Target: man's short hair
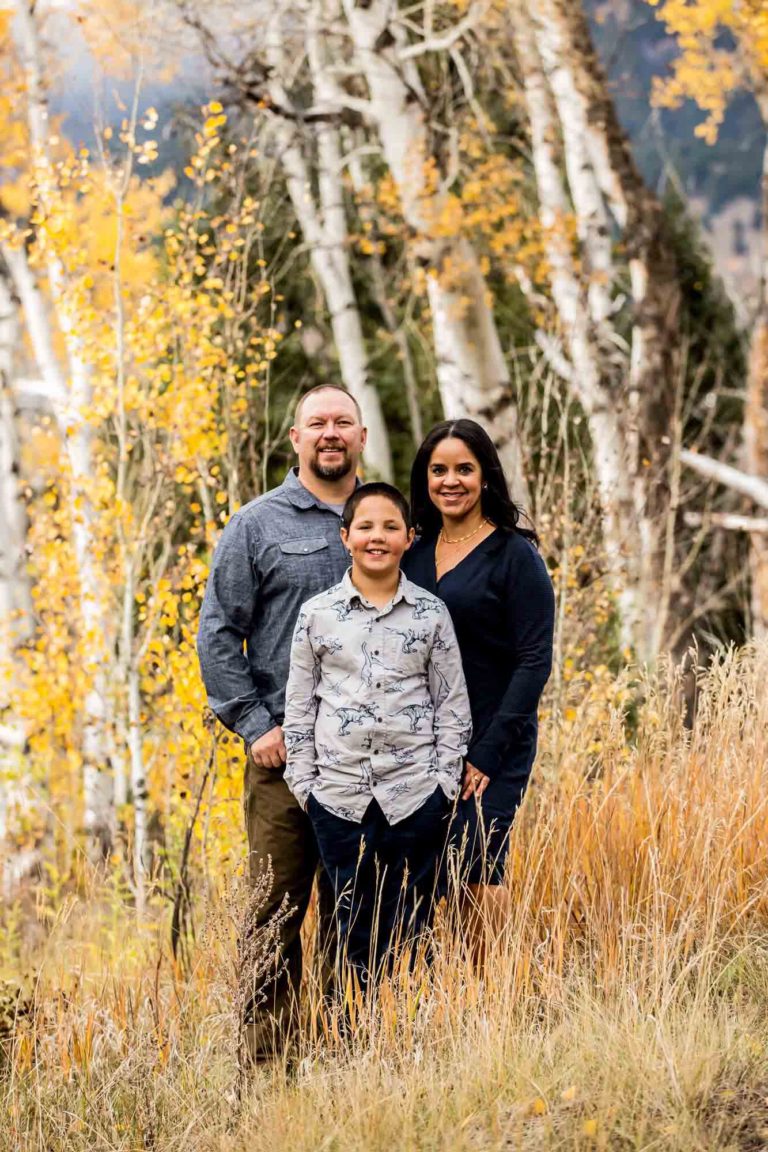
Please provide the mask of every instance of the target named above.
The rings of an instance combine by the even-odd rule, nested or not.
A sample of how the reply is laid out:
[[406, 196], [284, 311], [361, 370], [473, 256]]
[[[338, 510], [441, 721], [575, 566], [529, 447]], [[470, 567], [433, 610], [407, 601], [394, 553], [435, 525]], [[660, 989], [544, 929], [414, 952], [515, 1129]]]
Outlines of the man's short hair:
[[316, 393], [327, 391], [335, 391], [343, 394], [351, 399], [355, 407], [359, 423], [363, 423], [361, 408], [355, 396], [347, 389], [341, 385], [327, 384], [319, 384], [311, 388], [302, 395], [297, 403], [294, 415], [294, 425], [298, 425], [305, 400], [309, 397]]

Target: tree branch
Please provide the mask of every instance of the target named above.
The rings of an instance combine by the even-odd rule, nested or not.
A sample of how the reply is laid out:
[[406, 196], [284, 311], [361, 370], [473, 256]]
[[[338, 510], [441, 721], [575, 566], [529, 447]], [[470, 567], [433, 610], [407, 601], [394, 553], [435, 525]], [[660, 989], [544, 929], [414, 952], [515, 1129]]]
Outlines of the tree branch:
[[685, 449], [680, 452], [681, 462], [699, 474], [749, 498], [761, 507], [768, 508], [768, 483], [759, 477], [745, 472], [699, 453]]
[[434, 53], [448, 51], [476, 25], [490, 7], [491, 0], [480, 0], [470, 11], [447, 32], [441, 35], [426, 38], [417, 43], [409, 45], [399, 50], [397, 54], [399, 60], [403, 62], [417, 58], [428, 53]]
[[752, 533], [768, 533], [768, 517], [752, 517], [738, 514], [715, 512], [705, 514], [694, 512], [685, 512], [682, 519], [686, 525], [692, 527], [710, 527]]

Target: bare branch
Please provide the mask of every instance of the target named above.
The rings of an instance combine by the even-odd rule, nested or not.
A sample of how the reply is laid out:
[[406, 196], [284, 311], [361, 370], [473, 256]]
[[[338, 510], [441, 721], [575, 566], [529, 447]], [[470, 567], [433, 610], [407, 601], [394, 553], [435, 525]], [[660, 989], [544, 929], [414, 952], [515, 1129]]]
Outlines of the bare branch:
[[449, 51], [460, 40], [481, 20], [490, 7], [491, 0], [480, 0], [469, 12], [448, 31], [442, 35], [425, 38], [417, 43], [408, 45], [399, 50], [398, 57], [403, 62], [414, 59], [429, 53]]
[[707, 514], [692, 512], [686, 512], [683, 516], [684, 523], [688, 526], [694, 527], [707, 526], [715, 528], [761, 534], [768, 533], [768, 517], [753, 517], [731, 513], [714, 512]]
[[706, 455], [684, 449], [680, 455], [682, 463], [697, 473], [749, 498], [761, 507], [768, 508], [768, 482], [757, 476], [749, 474]]

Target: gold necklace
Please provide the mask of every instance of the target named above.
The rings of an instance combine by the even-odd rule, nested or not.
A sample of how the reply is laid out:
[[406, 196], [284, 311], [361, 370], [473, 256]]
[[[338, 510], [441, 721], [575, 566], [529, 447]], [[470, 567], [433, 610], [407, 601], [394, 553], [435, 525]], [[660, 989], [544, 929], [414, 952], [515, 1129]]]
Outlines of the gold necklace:
[[467, 535], [451, 540], [446, 536], [442, 527], [439, 534], [438, 543], [450, 544], [450, 545], [463, 543], [475, 536], [482, 528], [485, 525], [490, 522], [484, 517], [476, 528]]

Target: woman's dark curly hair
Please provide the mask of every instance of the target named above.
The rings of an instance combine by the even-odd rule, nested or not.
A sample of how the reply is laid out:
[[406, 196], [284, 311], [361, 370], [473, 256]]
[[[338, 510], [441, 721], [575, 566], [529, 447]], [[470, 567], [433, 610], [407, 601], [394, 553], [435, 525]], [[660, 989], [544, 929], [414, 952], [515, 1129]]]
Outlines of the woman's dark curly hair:
[[481, 503], [483, 515], [498, 528], [509, 532], [516, 531], [538, 545], [538, 537], [533, 529], [520, 526], [521, 511], [510, 498], [508, 486], [497, 450], [487, 432], [474, 420], [463, 418], [452, 421], [443, 421], [432, 428], [417, 451], [411, 470], [411, 510], [412, 520], [418, 533], [425, 538], [436, 537], [443, 523], [440, 514], [431, 501], [428, 492], [428, 466], [435, 447], [444, 439], [455, 438], [462, 440], [478, 460], [481, 468], [483, 484]]

